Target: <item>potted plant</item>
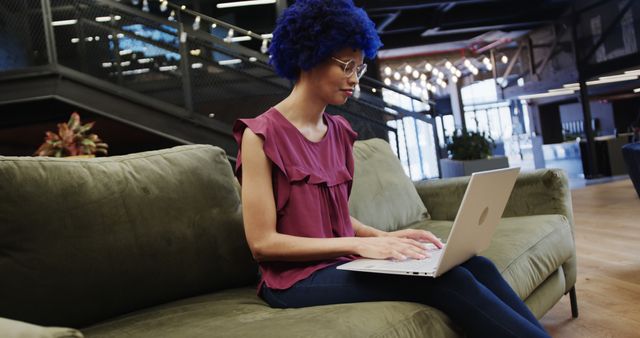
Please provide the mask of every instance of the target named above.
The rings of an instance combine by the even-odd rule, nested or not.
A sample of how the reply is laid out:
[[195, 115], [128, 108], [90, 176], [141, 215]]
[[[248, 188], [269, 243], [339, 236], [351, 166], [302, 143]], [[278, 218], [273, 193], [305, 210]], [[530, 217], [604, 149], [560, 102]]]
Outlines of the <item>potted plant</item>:
[[66, 157], [94, 157], [96, 154], [107, 155], [108, 149], [108, 145], [101, 140], [96, 134], [88, 134], [96, 122], [91, 122], [84, 124], [81, 123], [79, 113], [73, 112], [68, 122], [57, 124], [58, 128], [58, 134], [47, 131], [43, 143], [33, 155], [37, 156]]
[[449, 158], [444, 158], [440, 160], [442, 177], [468, 176], [474, 172], [509, 167], [508, 158], [504, 156], [492, 156], [492, 151], [496, 146], [494, 140], [483, 132], [479, 132], [464, 130], [457, 130], [448, 140], [446, 148], [449, 154]]

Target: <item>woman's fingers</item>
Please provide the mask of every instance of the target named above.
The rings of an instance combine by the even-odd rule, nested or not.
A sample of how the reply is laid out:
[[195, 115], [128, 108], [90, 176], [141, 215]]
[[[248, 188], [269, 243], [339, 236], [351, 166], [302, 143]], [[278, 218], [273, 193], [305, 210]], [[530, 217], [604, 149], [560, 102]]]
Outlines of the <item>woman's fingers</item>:
[[432, 233], [428, 231], [424, 230], [412, 229], [408, 229], [406, 230], [410, 230], [407, 237], [413, 238], [422, 241], [433, 243], [436, 247], [441, 248], [443, 247], [443, 244], [439, 238]]
[[427, 251], [425, 245], [422, 243], [412, 239], [400, 238], [399, 240], [403, 243], [399, 245], [403, 247], [402, 253], [411, 258], [416, 259], [423, 259], [428, 257], [431, 255]]

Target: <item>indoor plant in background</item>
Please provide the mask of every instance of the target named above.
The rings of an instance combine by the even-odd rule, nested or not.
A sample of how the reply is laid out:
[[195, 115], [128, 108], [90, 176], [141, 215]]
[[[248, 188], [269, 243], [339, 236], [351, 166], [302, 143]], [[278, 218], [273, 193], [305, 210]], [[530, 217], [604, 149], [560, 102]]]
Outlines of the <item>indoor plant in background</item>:
[[495, 147], [495, 142], [491, 137], [482, 132], [463, 130], [458, 130], [449, 139], [446, 147], [449, 154], [449, 158], [440, 159], [442, 177], [468, 176], [474, 172], [509, 167], [508, 158], [504, 156], [492, 156], [492, 151]]
[[77, 112], [73, 112], [68, 122], [58, 124], [58, 134], [47, 130], [44, 142], [33, 155], [38, 156], [67, 157], [75, 156], [76, 157], [94, 157], [97, 153], [106, 156], [108, 151], [108, 145], [101, 140], [97, 134], [89, 134], [89, 131], [94, 127], [95, 122], [91, 122], [84, 124], [81, 123], [80, 117]]

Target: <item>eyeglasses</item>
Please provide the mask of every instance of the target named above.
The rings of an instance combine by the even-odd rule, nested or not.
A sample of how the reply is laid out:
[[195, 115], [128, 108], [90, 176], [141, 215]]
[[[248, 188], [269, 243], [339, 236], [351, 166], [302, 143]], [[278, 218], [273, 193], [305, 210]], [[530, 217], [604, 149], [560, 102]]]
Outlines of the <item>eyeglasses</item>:
[[356, 66], [356, 62], [352, 59], [346, 62], [334, 57], [332, 57], [333, 60], [343, 65], [343, 71], [346, 77], [351, 77], [355, 72], [357, 79], [359, 79], [363, 76], [367, 69], [367, 64], [363, 64]]

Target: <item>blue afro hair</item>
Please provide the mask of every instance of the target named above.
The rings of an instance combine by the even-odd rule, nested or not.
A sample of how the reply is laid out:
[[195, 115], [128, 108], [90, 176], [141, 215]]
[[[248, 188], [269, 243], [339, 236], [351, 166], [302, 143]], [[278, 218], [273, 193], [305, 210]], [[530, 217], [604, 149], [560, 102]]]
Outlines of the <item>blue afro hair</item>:
[[269, 50], [271, 57], [270, 62], [280, 76], [293, 80], [298, 78], [301, 70], [308, 70], [324, 61], [336, 52], [347, 47], [362, 50], [365, 57], [370, 59], [374, 58], [378, 50], [382, 45], [374, 24], [369, 18], [364, 10], [355, 6], [352, 0], [298, 0], [284, 12], [277, 22]]

